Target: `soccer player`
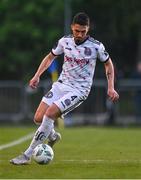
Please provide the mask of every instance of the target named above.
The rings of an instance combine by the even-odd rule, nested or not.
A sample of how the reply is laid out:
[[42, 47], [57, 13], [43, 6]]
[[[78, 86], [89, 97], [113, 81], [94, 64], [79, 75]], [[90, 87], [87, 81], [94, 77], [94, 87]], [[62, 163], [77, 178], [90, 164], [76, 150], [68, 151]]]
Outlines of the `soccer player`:
[[21, 155], [9, 161], [14, 164], [20, 165], [29, 163], [34, 149], [37, 145], [43, 143], [47, 139], [49, 139], [49, 145], [53, 146], [61, 137], [59, 133], [55, 132], [54, 127], [54, 121], [62, 115], [64, 115], [78, 106], [84, 101], [86, 100], [90, 92], [93, 80], [94, 73], [97, 59], [104, 63], [105, 70], [107, 78], [108, 86], [107, 93], [109, 97], [112, 101], [118, 100], [119, 96], [114, 87], [114, 69], [112, 61], [103, 44], [88, 35], [90, 21], [88, 15], [82, 12], [83, 13], [77, 13], [74, 17], [71, 25], [72, 35], [65, 36], [60, 39], [50, 53], [43, 59], [34, 76], [30, 81], [29, 86], [34, 89], [38, 86], [40, 78], [42, 74], [50, 65], [55, 58], [64, 52], [64, 62], [62, 67], [62, 71], [57, 81], [53, 83], [51, 90], [43, 97], [41, 102], [35, 114], [34, 121], [40, 125], [35, 134], [29, 146], [25, 152]]

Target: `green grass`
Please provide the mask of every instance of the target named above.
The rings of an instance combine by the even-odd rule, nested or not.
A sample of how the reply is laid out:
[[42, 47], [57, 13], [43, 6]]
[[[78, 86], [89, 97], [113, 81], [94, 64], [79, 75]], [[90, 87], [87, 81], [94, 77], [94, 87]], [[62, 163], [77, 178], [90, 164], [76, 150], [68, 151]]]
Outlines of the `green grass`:
[[[16, 166], [9, 164], [9, 160], [25, 150], [28, 145], [31, 141], [27, 141], [21, 144], [15, 146], [11, 148], [5, 149], [0, 151], [0, 178], [7, 179], [22, 179], [26, 178], [37, 179], [50, 179], [48, 178], [66, 179], [73, 178], [71, 179], [96, 178], [118, 178], [122, 179], [129, 178], [133, 179], [137, 178], [141, 178], [141, 130], [138, 128], [103, 128], [88, 127], [84, 128], [67, 128], [61, 131], [62, 137], [62, 141], [55, 145], [55, 150], [54, 148], [55, 155], [54, 159], [51, 164], [47, 165], [39, 165], [32, 161], [31, 165], [20, 166]], [[21, 137], [33, 131], [35, 131], [35, 127], [16, 127], [18, 128], [10, 127], [4, 127], [0, 129], [0, 144], [4, 144], [11, 141]]]

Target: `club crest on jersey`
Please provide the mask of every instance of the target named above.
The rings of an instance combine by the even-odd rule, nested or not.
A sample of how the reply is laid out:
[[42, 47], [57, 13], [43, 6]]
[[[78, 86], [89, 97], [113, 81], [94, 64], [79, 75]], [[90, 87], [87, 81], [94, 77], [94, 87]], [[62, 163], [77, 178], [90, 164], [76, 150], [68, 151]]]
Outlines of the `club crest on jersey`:
[[84, 53], [86, 56], [90, 56], [92, 53], [90, 48], [86, 47], [83, 48], [85, 48]]
[[45, 97], [50, 98], [54, 97], [53, 96], [53, 92], [51, 91], [50, 91], [45, 95]]

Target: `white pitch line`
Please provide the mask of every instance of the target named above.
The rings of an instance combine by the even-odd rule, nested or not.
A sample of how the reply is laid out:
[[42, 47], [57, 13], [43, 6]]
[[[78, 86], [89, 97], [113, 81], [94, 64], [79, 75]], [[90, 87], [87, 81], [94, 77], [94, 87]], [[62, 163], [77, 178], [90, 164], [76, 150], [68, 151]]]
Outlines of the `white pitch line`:
[[16, 145], [20, 144], [32, 138], [34, 134], [35, 133], [31, 133], [27, 135], [20, 138], [16, 140], [6, 144], [0, 145], [0, 150], [6, 149], [10, 147], [12, 147]]
[[78, 162], [82, 163], [80, 162], [87, 163], [141, 163], [141, 161], [139, 158], [138, 160], [132, 159], [134, 160], [130, 159], [131, 160], [127, 159], [122, 159], [112, 160], [108, 159], [110, 160], [106, 159], [90, 159], [92, 160], [85, 159], [81, 160], [73, 159], [69, 159], [67, 160], [62, 160], [60, 161], [67, 162], [76, 162], [80, 163]]

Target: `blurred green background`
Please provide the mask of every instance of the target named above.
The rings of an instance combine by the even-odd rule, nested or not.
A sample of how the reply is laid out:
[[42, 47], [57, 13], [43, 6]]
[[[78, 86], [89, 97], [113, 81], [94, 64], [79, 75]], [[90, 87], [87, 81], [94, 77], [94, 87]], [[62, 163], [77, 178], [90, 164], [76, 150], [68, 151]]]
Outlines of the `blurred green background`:
[[[57, 40], [65, 34], [69, 33], [69, 28], [72, 17], [78, 12], [83, 11], [89, 15], [91, 19], [91, 27], [90, 34], [96, 39], [103, 42], [107, 50], [110, 54], [117, 69], [118, 75], [124, 77], [130, 77], [133, 70], [134, 70], [136, 62], [141, 59], [141, 0], [117, 0], [119, 1], [111, 0], [55, 0], [12, 0], [0, 0], [0, 23], [1, 21], [0, 30], [0, 80], [22, 80], [27, 81], [35, 71], [42, 59], [50, 50]], [[101, 76], [102, 72], [98, 69], [96, 75], [97, 77]]]

